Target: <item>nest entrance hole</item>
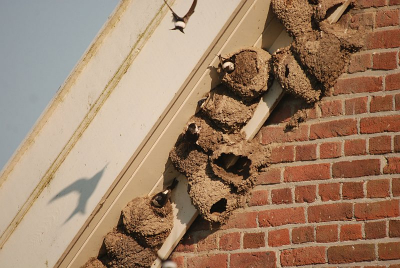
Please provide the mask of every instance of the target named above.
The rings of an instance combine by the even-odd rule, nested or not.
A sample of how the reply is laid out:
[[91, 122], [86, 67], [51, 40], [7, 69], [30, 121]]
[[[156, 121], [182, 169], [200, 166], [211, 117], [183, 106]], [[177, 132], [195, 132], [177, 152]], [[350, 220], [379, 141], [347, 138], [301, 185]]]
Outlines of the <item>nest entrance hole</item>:
[[227, 207], [227, 199], [223, 198], [220, 199], [220, 200], [213, 204], [210, 210], [210, 214], [217, 213], [222, 213], [226, 211]]
[[223, 153], [215, 160], [215, 164], [224, 169], [226, 172], [234, 174], [243, 177], [243, 179], [247, 179], [250, 175], [250, 169], [251, 161], [248, 157], [240, 155], [236, 155], [232, 153]]

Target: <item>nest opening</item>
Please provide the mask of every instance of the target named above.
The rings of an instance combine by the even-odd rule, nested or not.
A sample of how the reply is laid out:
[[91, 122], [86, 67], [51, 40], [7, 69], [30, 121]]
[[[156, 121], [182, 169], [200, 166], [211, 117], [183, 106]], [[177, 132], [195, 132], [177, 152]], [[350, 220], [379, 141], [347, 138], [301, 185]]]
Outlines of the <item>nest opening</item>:
[[223, 153], [215, 160], [215, 164], [224, 169], [226, 172], [234, 174], [243, 177], [243, 180], [247, 179], [250, 175], [250, 171], [251, 161], [248, 157], [240, 155], [236, 155], [232, 153]]
[[210, 213], [211, 214], [217, 213], [219, 214], [225, 212], [227, 208], [227, 199], [225, 198], [221, 198], [221, 199], [211, 206]]

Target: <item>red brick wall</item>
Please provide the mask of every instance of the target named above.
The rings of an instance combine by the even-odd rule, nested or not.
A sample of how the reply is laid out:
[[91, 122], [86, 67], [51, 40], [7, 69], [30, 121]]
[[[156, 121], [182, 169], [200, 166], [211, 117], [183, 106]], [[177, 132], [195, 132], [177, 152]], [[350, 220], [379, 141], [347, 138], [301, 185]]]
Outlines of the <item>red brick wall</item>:
[[400, 0], [360, 0], [351, 20], [351, 27], [356, 27], [361, 23], [373, 29], [368, 35], [367, 49], [352, 56], [352, 60], [347, 72], [338, 81], [331, 96], [326, 97], [313, 108], [308, 109], [308, 119], [293, 132], [284, 132], [284, 126], [290, 116], [301, 107], [301, 103], [288, 96], [283, 99], [262, 130], [258, 137], [262, 143], [275, 145], [271, 158], [273, 165], [258, 178], [258, 184], [249, 194], [245, 208], [236, 211], [225, 226], [218, 228], [212, 226], [200, 219], [195, 222], [172, 254], [180, 267], [192, 268], [281, 267], [311, 265], [322, 267], [400, 267], [400, 52]]

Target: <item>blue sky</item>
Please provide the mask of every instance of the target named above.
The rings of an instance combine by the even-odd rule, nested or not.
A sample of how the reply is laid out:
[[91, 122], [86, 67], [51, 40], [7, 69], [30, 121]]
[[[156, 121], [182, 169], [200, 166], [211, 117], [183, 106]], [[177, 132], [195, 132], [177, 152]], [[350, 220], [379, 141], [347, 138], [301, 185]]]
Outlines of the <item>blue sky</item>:
[[117, 5], [120, 0], [34, 0], [0, 0], [0, 123], [0, 171], [30, 130], [45, 108], [74, 67]]

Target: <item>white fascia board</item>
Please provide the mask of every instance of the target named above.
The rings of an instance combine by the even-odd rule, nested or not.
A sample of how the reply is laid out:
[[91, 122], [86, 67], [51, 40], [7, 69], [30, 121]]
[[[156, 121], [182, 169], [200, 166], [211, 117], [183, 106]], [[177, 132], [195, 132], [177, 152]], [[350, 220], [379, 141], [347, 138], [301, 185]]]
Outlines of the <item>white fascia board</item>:
[[[33, 131], [3, 173], [0, 188], [0, 211], [4, 216], [0, 222], [1, 238], [0, 263], [6, 267], [53, 267], [69, 245], [82, 228], [87, 228], [86, 223], [92, 213], [96, 213], [111, 194], [119, 195], [119, 191], [112, 191], [117, 187], [126, 188], [125, 184], [117, 184], [124, 178], [130, 179], [129, 172], [135, 173], [135, 165], [140, 166], [142, 162], [131, 164], [145, 147], [152, 147], [151, 134], [162, 117], [182, 94], [181, 89], [191, 82], [187, 80], [196, 68], [211, 44], [238, 8], [251, 1], [237, 0], [201, 0], [186, 29], [185, 35], [177, 31], [169, 31], [172, 25], [170, 16], [160, 16], [168, 11], [165, 7], [160, 14], [161, 1], [136, 0], [122, 2], [111, 21], [107, 24], [97, 39], [77, 66], [57, 96], [37, 124]], [[129, 186], [132, 190], [132, 197], [149, 193], [164, 170], [159, 168], [147, 170], [143, 176], [137, 176]], [[175, 138], [194, 109], [197, 91], [192, 98], [189, 113], [178, 122], [179, 128], [171, 135]], [[187, 1], [178, 0], [174, 6], [179, 15], [188, 9]], [[81, 196], [76, 190], [56, 198], [59, 193], [75, 184], [77, 190], [85, 190]], [[165, 166], [168, 154], [158, 156], [158, 166]], [[125, 199], [118, 199], [113, 205], [120, 208], [126, 205]], [[84, 183], [88, 178], [99, 178], [98, 184]], [[82, 204], [77, 203], [82, 196], [87, 199]], [[77, 214], [73, 214], [78, 206]]]

